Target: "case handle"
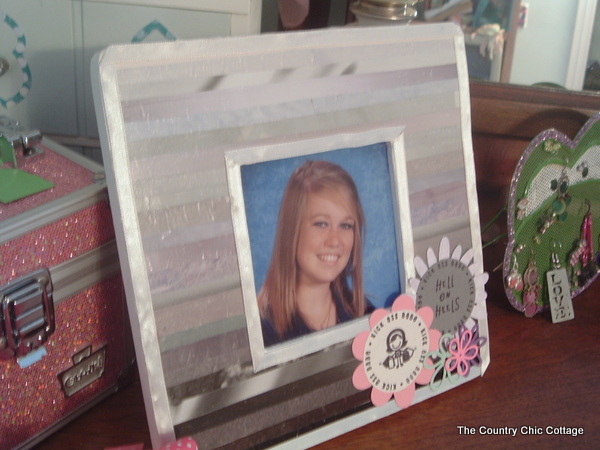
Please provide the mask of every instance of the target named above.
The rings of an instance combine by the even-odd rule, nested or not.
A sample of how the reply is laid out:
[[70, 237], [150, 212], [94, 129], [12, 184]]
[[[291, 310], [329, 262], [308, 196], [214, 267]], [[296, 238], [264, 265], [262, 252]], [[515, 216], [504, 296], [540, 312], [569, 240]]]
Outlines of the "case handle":
[[37, 270], [26, 276], [13, 281], [0, 288], [0, 359], [20, 358], [41, 347], [55, 330], [54, 309], [52, 292], [53, 288], [49, 272], [46, 268]]

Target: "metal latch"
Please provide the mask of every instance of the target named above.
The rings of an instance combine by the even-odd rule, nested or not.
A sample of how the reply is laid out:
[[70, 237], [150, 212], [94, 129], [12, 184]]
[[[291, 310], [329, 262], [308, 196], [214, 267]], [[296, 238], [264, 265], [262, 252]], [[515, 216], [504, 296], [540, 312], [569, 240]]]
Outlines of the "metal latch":
[[15, 153], [22, 153], [25, 157], [34, 155], [39, 153], [42, 151], [39, 145], [42, 140], [42, 133], [36, 129], [27, 130], [20, 126], [18, 122], [5, 116], [0, 116], [0, 137], [4, 137], [8, 141]]
[[53, 289], [49, 271], [45, 269], [39, 269], [26, 276], [13, 281], [0, 288], [0, 359], [19, 358], [35, 350], [43, 345], [55, 329], [54, 308], [52, 294]]

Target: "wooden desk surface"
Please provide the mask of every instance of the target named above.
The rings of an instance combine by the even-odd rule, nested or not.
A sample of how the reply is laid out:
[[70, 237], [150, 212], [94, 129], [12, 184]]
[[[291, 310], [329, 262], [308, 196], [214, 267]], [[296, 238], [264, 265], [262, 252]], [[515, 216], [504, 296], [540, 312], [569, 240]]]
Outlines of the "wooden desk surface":
[[[417, 405], [322, 444], [318, 449], [353, 448], [379, 448], [454, 446], [462, 448], [478, 446], [505, 448], [520, 445], [579, 448], [600, 448], [600, 309], [599, 282], [574, 300], [576, 319], [555, 325], [546, 317], [527, 319], [511, 307], [503, 294], [500, 273], [495, 272], [487, 284], [491, 363], [484, 376]], [[106, 447], [142, 442], [149, 448], [150, 441], [139, 381], [114, 395], [46, 440], [40, 447], [46, 449], [81, 448], [100, 449]], [[483, 434], [506, 427], [518, 428], [517, 436]], [[582, 435], [549, 434], [547, 427], [554, 433], [564, 432], [568, 429], [582, 429]], [[488, 271], [493, 264], [492, 259], [499, 251], [486, 251]], [[461, 427], [475, 429], [474, 434], [467, 434]]]
[[[553, 325], [548, 317], [526, 318], [511, 307], [504, 293], [500, 271], [492, 271], [502, 260], [504, 241], [484, 250], [485, 269], [491, 276], [486, 287], [490, 335], [491, 363], [484, 376], [410, 408], [319, 445], [318, 449], [357, 448], [430, 448], [435, 446], [455, 448], [508, 448], [525, 445], [552, 448], [600, 448], [600, 279], [574, 300], [575, 320]], [[567, 117], [573, 135], [593, 110], [600, 110], [600, 97], [535, 93], [539, 108], [518, 89], [503, 88], [474, 85], [471, 92], [474, 123], [474, 143], [480, 205], [481, 222], [485, 224], [506, 201], [506, 190], [517, 160], [529, 140], [537, 133], [555, 124], [557, 116], [564, 125]], [[146, 449], [151, 447], [139, 380], [134, 383], [106, 400], [46, 440], [40, 447], [44, 449], [83, 448], [94, 449], [143, 442]], [[495, 433], [506, 432], [509, 427], [518, 429], [515, 437]], [[495, 113], [494, 120], [484, 120], [486, 111]], [[493, 234], [502, 232], [502, 226], [490, 229]], [[565, 114], [564, 101], [569, 101], [569, 114]], [[579, 109], [571, 109], [574, 101]]]

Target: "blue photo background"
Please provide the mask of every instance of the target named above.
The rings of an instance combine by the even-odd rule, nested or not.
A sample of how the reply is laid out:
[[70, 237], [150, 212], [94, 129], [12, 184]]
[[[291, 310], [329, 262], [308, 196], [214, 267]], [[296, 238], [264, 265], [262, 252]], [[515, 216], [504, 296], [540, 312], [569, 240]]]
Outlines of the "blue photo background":
[[258, 292], [263, 284], [270, 261], [275, 236], [280, 205], [285, 187], [292, 172], [307, 160], [326, 160], [340, 165], [352, 176], [358, 189], [366, 219], [365, 236], [363, 248], [363, 272], [365, 293], [375, 307], [388, 307], [402, 290], [397, 252], [397, 245], [401, 245], [400, 236], [396, 235], [387, 148], [386, 143], [377, 143], [365, 147], [342, 149], [246, 165], [241, 166], [241, 174], [251, 251], [256, 291]]

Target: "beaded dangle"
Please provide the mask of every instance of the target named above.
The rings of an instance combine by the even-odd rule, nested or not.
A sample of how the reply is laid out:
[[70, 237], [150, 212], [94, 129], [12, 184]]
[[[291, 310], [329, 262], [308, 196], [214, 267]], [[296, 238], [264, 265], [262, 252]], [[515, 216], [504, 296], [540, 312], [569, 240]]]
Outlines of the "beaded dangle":
[[584, 284], [594, 277], [598, 268], [594, 254], [593, 246], [592, 223], [591, 203], [587, 199], [585, 203], [587, 207], [587, 212], [583, 220], [581, 230], [581, 240], [586, 242], [584, 253], [582, 255], [582, 272], [583, 277], [582, 282]]
[[524, 286], [522, 277], [519, 271], [518, 263], [516, 254], [512, 254], [513, 264], [510, 272], [506, 278], [506, 283], [509, 288], [514, 290], [518, 292], [522, 291]]
[[600, 233], [598, 236], [598, 250], [596, 254], [596, 263], [597, 271], [600, 272]]
[[577, 241], [576, 245], [569, 258], [571, 283], [572, 287], [577, 287], [584, 286], [596, 273], [598, 269], [598, 264], [597, 262], [598, 256], [594, 257], [592, 231], [592, 221], [591, 206], [589, 200], [585, 200], [585, 204], [588, 208], [581, 225], [580, 239]]
[[567, 208], [571, 202], [572, 198], [568, 192], [569, 184], [569, 178], [564, 167], [561, 175], [558, 180], [553, 180], [551, 184], [551, 189], [557, 193], [557, 197], [552, 204], [553, 216], [555, 216], [558, 221], [564, 222], [567, 218]]
[[584, 217], [581, 228], [581, 240], [585, 242], [585, 249], [582, 255], [581, 261], [583, 266], [587, 266], [594, 258], [593, 252], [592, 229], [592, 219], [591, 208], [589, 200], [586, 200], [587, 209], [587, 213]]
[[535, 262], [535, 255], [532, 249], [532, 251], [528, 266], [523, 276], [525, 290], [523, 296], [523, 302], [525, 306], [525, 310], [524, 312], [526, 317], [530, 318], [539, 312], [540, 308], [537, 302], [540, 292], [540, 285], [538, 280], [539, 272]]

